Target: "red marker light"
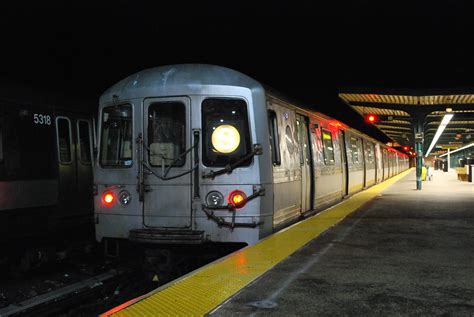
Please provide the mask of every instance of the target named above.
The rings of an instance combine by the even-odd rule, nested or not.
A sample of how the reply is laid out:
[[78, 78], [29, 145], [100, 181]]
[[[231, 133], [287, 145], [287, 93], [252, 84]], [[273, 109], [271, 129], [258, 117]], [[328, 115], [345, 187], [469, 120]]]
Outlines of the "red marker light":
[[102, 204], [106, 207], [111, 207], [115, 201], [115, 195], [111, 192], [104, 192], [102, 196]]
[[404, 146], [403, 149], [406, 151], [408, 151], [409, 147], [408, 146]]
[[365, 118], [366, 122], [371, 123], [376, 123], [378, 121], [378, 117], [375, 115], [373, 114], [369, 114], [365, 116]]
[[239, 208], [243, 207], [246, 203], [246, 197], [245, 193], [239, 190], [235, 190], [231, 192], [228, 197], [228, 203], [234, 207], [235, 208]]

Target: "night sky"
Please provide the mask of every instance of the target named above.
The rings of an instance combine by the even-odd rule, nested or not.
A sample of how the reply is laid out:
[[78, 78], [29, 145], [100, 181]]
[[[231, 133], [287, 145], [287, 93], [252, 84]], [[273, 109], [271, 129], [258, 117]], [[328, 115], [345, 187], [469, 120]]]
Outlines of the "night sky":
[[132, 73], [151, 67], [177, 63], [205, 63], [222, 65], [241, 71], [293, 98], [336, 117], [361, 129], [365, 128], [357, 116], [337, 99], [337, 92], [348, 87], [366, 87], [380, 89], [413, 89], [421, 92], [474, 87], [474, 34], [474, 1], [412, 1], [405, 5], [398, 1], [337, 1], [191, 1], [106, 1], [83, 2], [21, 2], [18, 6], [0, 4], [0, 35], [2, 55], [0, 69], [0, 79], [40, 88], [51, 93], [57, 91], [96, 102], [103, 91], [116, 82]]

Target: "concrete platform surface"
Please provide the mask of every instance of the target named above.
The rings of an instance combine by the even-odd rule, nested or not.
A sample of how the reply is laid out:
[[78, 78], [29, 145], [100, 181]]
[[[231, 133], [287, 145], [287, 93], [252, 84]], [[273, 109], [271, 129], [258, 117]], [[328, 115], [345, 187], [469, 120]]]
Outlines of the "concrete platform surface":
[[423, 182], [423, 191], [415, 190], [415, 178], [413, 170], [408, 175], [350, 216], [273, 268], [211, 313], [212, 316], [298, 316], [305, 315], [310, 316], [474, 316], [474, 183], [459, 182], [455, 173], [434, 172], [434, 180]]

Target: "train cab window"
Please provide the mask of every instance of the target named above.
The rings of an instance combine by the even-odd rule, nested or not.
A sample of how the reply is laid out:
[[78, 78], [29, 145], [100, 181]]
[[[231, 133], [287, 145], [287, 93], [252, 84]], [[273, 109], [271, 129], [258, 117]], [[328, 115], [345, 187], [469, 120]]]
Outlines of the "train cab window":
[[79, 120], [77, 123], [78, 136], [79, 142], [79, 148], [80, 162], [86, 164], [90, 164], [91, 162], [91, 144], [90, 129], [89, 122], [84, 120]]
[[133, 154], [132, 125], [133, 114], [132, 106], [128, 104], [111, 106], [102, 108], [101, 135], [101, 139], [99, 159], [100, 165], [104, 167], [130, 167], [132, 164]]
[[350, 139], [350, 144], [352, 156], [352, 161], [354, 164], [358, 164], [359, 162], [359, 151], [358, 142], [358, 138], [352, 137]]
[[279, 142], [278, 125], [276, 113], [272, 110], [268, 110], [268, 121], [269, 133], [270, 141], [271, 153], [272, 161], [273, 165], [279, 165], [281, 164], [281, 160]]
[[[245, 101], [241, 99], [219, 98], [208, 98], [203, 101], [202, 106], [202, 125], [203, 129], [202, 160], [205, 165], [211, 167], [223, 167], [229, 164], [235, 163], [252, 151], [248, 118], [247, 105]], [[252, 161], [251, 157], [238, 165], [241, 166], [249, 166]]]
[[177, 101], [169, 101], [167, 102], [158, 102], [150, 105], [148, 111], [148, 133], [149, 161], [152, 166], [170, 166], [182, 166], [185, 164], [186, 156], [179, 156], [186, 151], [186, 126], [185, 107], [184, 103]]
[[334, 156], [334, 149], [333, 145], [332, 134], [330, 131], [322, 129], [323, 152], [324, 156], [324, 161], [326, 165], [334, 164], [335, 163]]
[[57, 117], [57, 122], [56, 120], [57, 128], [58, 154], [59, 162], [62, 163], [72, 163], [71, 136], [71, 128], [69, 119], [64, 117]]

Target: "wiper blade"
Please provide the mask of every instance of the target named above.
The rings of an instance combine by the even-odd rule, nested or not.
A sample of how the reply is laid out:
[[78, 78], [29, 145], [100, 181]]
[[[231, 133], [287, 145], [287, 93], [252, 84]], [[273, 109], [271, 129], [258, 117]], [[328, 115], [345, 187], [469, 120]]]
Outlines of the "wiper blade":
[[202, 178], [208, 178], [213, 179], [217, 176], [225, 174], [230, 174], [236, 168], [249, 159], [256, 155], [260, 155], [263, 153], [262, 146], [259, 144], [254, 144], [254, 150], [241, 158], [235, 162], [230, 164], [228, 164], [222, 169], [215, 171], [211, 171], [207, 173], [202, 175]]

